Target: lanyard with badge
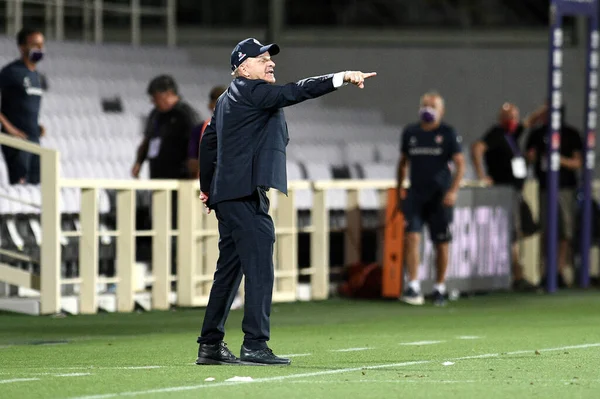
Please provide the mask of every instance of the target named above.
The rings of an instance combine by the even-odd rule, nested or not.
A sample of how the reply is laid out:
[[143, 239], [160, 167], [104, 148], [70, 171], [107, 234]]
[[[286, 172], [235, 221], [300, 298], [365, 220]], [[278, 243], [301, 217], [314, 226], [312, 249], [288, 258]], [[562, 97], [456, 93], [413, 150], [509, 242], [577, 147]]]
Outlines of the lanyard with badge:
[[513, 154], [513, 158], [511, 160], [511, 164], [513, 176], [518, 179], [522, 179], [526, 178], [527, 174], [527, 168], [525, 160], [520, 150], [516, 141], [512, 135], [504, 134], [505, 138], [510, 147]]
[[156, 137], [151, 138], [149, 141], [148, 153], [147, 155], [148, 159], [153, 159], [157, 157], [160, 151], [161, 143], [161, 138], [159, 132], [158, 120], [156, 118], [154, 121], [154, 131], [156, 135]]

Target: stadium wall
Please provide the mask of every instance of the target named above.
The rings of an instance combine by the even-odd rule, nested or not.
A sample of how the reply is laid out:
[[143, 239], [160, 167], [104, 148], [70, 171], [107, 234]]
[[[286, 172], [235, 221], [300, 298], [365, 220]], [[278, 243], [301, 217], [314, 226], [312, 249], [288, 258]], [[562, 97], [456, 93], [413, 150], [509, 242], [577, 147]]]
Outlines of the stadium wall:
[[[387, 121], [396, 124], [403, 124], [416, 120], [418, 99], [423, 92], [435, 88], [445, 96], [447, 103], [447, 118], [463, 135], [466, 143], [481, 136], [495, 119], [497, 111], [504, 100], [514, 102], [521, 108], [522, 116], [533, 110], [545, 100], [547, 87], [548, 49], [534, 48], [509, 49], [495, 48], [372, 48], [314, 48], [282, 46], [282, 52], [275, 58], [279, 83], [350, 68], [378, 72], [378, 77], [368, 83], [369, 96], [356, 90], [347, 90], [343, 94], [325, 96], [322, 101], [328, 105], [372, 107], [383, 110]], [[579, 50], [569, 48], [565, 53], [564, 99], [567, 106], [567, 121], [579, 128], [583, 126], [583, 118], [585, 58]], [[194, 61], [200, 64], [222, 67], [226, 75], [229, 71], [227, 63], [232, 49], [227, 47], [195, 47], [190, 50]]]

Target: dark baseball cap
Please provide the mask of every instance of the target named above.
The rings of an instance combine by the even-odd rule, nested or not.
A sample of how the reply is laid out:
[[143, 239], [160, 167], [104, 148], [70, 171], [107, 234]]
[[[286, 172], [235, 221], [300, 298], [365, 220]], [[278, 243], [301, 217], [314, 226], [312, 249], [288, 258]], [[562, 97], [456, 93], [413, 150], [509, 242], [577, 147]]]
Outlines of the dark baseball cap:
[[234, 70], [249, 57], [256, 57], [268, 51], [271, 56], [278, 54], [280, 51], [279, 45], [275, 44], [262, 45], [257, 39], [251, 38], [247, 38], [236, 45], [231, 54], [231, 65], [232, 71]]

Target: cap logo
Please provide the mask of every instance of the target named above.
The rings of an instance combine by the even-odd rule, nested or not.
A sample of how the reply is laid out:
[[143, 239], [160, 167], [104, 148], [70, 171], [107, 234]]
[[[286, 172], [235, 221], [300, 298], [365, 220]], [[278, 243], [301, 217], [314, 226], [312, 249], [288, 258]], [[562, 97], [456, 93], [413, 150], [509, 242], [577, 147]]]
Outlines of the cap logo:
[[241, 52], [238, 52], [238, 55], [239, 59], [237, 60], [240, 60], [246, 56], [247, 55]]

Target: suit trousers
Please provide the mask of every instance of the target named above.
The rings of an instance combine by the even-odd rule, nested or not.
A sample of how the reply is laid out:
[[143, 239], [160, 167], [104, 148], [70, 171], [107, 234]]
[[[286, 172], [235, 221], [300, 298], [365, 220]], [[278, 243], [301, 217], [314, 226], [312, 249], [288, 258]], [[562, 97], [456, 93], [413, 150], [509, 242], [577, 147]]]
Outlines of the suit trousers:
[[242, 327], [244, 334], [244, 346], [250, 349], [264, 349], [270, 337], [270, 317], [274, 279], [273, 250], [275, 239], [274, 225], [269, 213], [270, 204], [265, 190], [259, 187], [251, 196], [234, 200], [220, 202], [213, 207], [219, 223], [219, 256], [200, 337], [196, 342], [210, 344], [223, 340], [225, 333], [224, 327], [230, 308], [238, 290], [243, 275], [245, 279], [245, 300]]

